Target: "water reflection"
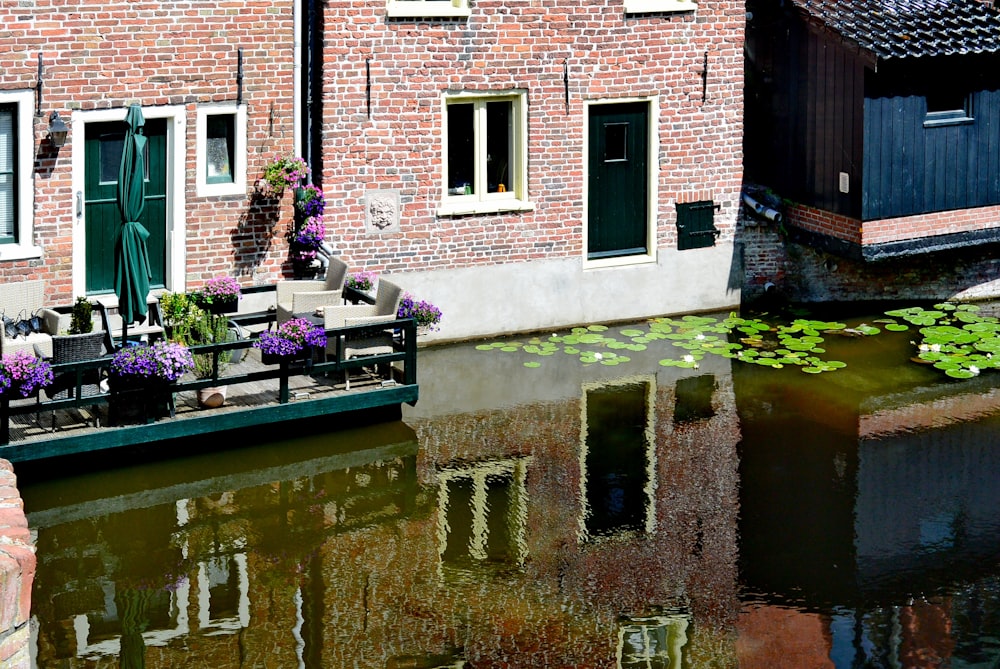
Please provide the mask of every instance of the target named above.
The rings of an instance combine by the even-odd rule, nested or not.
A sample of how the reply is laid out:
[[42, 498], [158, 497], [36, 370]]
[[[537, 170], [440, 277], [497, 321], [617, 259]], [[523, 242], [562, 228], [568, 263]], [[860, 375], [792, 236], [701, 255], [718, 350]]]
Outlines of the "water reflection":
[[849, 362], [849, 370], [818, 378], [796, 372], [731, 366], [724, 358], [706, 359], [698, 370], [659, 366], [657, 351], [636, 352], [628, 367], [583, 366], [573, 357], [543, 370], [526, 370], [516, 356], [491, 356], [463, 345], [421, 353], [421, 400], [399, 423], [117, 468], [88, 475], [21, 470], [24, 499], [40, 557], [33, 607], [37, 667], [135, 666], [404, 667], [851, 667], [993, 666], [1000, 657], [1000, 485], [1000, 400], [986, 383], [943, 383], [927, 370], [910, 371], [890, 384], [887, 370], [906, 362], [905, 338], [872, 353], [853, 340], [830, 342], [831, 355]]

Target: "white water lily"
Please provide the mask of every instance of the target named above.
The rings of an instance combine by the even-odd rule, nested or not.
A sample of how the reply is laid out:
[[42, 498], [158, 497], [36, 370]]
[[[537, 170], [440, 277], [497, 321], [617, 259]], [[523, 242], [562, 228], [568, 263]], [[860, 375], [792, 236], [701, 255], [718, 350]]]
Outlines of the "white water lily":
[[693, 355], [685, 355], [683, 358], [684, 361], [690, 363], [695, 361], [695, 359]]
[[601, 360], [603, 357], [603, 355], [599, 352], [598, 352], [594, 354], [595, 359], [597, 360]]
[[980, 373], [980, 369], [976, 366], [974, 365], [970, 365], [968, 369], [972, 374], [977, 375]]
[[696, 335], [695, 339], [698, 340], [703, 340], [705, 339], [705, 335], [701, 333], [700, 333]]
[[925, 344], [920, 344], [918, 348], [918, 350], [922, 351], [926, 351], [930, 350], [930, 349], [929, 345]]
[[938, 352], [942, 349], [941, 348], [939, 344], [933, 344], [930, 346], [930, 350], [934, 352]]

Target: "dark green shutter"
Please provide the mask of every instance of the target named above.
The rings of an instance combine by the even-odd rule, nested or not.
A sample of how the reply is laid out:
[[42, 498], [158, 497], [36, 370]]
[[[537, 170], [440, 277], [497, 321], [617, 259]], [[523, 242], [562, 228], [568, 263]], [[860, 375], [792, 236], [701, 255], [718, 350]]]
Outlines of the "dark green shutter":
[[715, 239], [720, 234], [714, 223], [714, 212], [717, 207], [713, 201], [700, 201], [689, 203], [680, 203], [676, 205], [677, 212], [678, 250], [683, 250], [715, 246]]

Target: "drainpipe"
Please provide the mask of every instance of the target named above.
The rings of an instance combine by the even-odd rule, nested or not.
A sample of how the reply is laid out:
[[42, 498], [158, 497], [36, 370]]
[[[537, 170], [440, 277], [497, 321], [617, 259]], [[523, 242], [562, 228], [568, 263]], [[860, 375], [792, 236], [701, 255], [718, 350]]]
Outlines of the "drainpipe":
[[756, 215], [776, 223], [781, 223], [783, 219], [782, 214], [778, 211], [759, 202], [746, 193], [742, 193], [742, 202], [751, 209]]
[[302, 139], [303, 115], [301, 74], [302, 70], [302, 52], [303, 48], [302, 37], [302, 4], [310, 0], [296, 0], [293, 5], [293, 131], [295, 155], [308, 159], [302, 155], [303, 144]]

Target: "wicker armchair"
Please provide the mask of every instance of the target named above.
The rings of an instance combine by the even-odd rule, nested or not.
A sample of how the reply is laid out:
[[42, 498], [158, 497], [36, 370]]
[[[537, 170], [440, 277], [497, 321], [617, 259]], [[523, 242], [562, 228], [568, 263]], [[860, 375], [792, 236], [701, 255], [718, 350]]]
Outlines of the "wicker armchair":
[[280, 324], [298, 315], [315, 313], [318, 308], [342, 304], [343, 300], [342, 295], [348, 267], [346, 263], [338, 258], [330, 258], [324, 280], [302, 280], [280, 281], [276, 284], [276, 321]]
[[[397, 313], [403, 292], [401, 288], [392, 282], [380, 277], [378, 284], [375, 303], [362, 305], [347, 305], [325, 308], [324, 313], [325, 328], [330, 329], [356, 325], [386, 323], [394, 322], [397, 318]], [[392, 332], [388, 330], [361, 337], [342, 337], [344, 359], [393, 352]], [[336, 339], [329, 338], [327, 348], [327, 354], [336, 356]], [[345, 370], [345, 388], [350, 389], [350, 375]]]
[[26, 336], [8, 337], [4, 328], [0, 328], [0, 354], [8, 354], [21, 350], [31, 353], [37, 351], [46, 357], [52, 354], [52, 335], [58, 332], [59, 314], [52, 310], [43, 308], [45, 297], [45, 282], [41, 280], [27, 280], [29, 281], [11, 282], [0, 285], [0, 311], [5, 316], [12, 319], [27, 318], [37, 313], [42, 318], [42, 331], [30, 333]]

